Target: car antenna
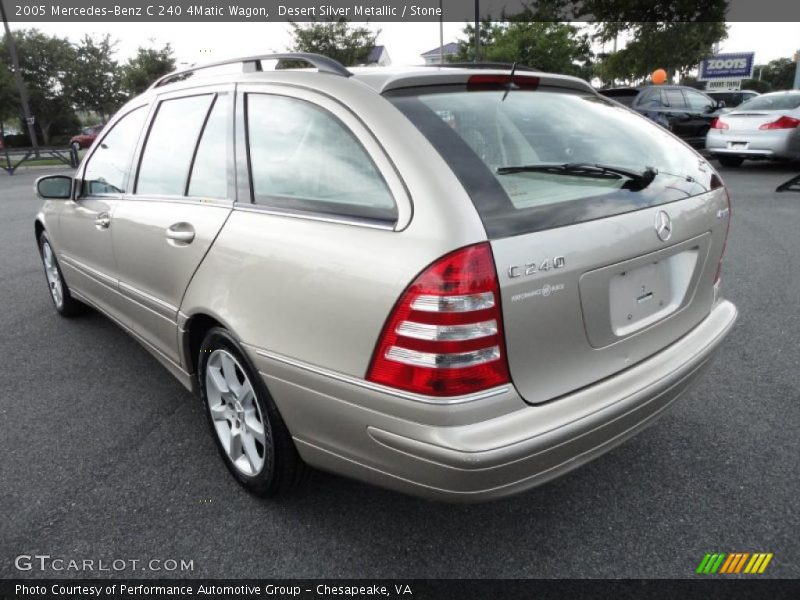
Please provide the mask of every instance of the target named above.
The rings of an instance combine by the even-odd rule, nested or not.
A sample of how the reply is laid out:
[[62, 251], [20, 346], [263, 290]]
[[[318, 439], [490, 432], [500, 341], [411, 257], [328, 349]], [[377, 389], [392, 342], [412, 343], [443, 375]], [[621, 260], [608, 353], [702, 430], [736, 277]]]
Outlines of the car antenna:
[[511, 70], [505, 92], [500, 102], [504, 102], [509, 93], [513, 89], [517, 89], [513, 81], [513, 79], [517, 65], [516, 61], [512, 63]]

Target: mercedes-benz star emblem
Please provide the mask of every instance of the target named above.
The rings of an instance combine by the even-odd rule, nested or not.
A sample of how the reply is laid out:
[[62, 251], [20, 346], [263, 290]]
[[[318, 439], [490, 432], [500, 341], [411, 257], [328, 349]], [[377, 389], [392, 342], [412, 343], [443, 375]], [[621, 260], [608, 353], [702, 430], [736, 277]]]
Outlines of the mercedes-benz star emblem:
[[664, 211], [660, 211], [656, 214], [655, 223], [655, 230], [659, 239], [664, 242], [668, 241], [672, 235], [672, 223], [668, 214]]

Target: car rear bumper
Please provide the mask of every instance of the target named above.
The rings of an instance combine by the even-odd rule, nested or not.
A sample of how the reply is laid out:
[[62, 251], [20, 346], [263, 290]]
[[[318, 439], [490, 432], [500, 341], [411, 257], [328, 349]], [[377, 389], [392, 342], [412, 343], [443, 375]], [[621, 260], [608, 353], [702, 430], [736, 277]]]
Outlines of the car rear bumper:
[[[708, 134], [706, 140], [706, 151], [715, 156], [735, 156], [747, 158], [778, 159], [787, 159], [800, 158], [800, 137], [795, 130], [780, 130], [738, 133], [711, 129]], [[734, 144], [746, 144], [743, 146], [738, 146]]]
[[735, 321], [738, 313], [732, 303], [721, 300], [703, 322], [674, 344], [641, 363], [596, 384], [536, 407], [524, 404], [512, 387], [486, 397], [451, 405], [420, 404], [338, 378], [332, 378], [311, 368], [249, 348], [294, 438], [300, 454], [311, 465], [393, 489], [433, 499], [458, 502], [474, 502], [498, 498], [526, 490], [569, 471], [615, 447], [652, 422], [698, 378]]

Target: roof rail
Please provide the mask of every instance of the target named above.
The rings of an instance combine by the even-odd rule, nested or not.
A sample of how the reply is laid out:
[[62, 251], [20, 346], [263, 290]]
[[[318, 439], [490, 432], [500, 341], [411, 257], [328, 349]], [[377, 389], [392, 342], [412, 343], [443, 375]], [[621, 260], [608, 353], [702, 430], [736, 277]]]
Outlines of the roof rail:
[[[506, 69], [511, 70], [514, 65], [513, 63], [497, 62], [447, 62], [449, 63], [431, 64], [425, 64], [420, 66], [447, 68], [487, 69]], [[540, 72], [540, 70], [526, 65], [516, 64], [516, 71], [536, 72]]]
[[266, 60], [303, 61], [323, 72], [348, 77], [352, 76], [351, 72], [338, 61], [319, 54], [309, 53], [279, 53], [245, 57], [232, 59], [195, 66], [169, 73], [156, 80], [148, 89], [153, 89], [177, 81], [184, 79], [201, 70], [232, 64], [241, 64], [245, 73], [262, 71], [261, 61]]

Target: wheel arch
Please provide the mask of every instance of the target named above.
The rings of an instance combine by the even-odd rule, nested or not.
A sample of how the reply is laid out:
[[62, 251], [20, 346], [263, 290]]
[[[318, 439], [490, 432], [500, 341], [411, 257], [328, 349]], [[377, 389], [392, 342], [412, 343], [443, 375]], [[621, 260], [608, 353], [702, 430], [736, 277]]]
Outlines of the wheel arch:
[[41, 219], [37, 217], [34, 224], [34, 230], [37, 246], [39, 245], [41, 236], [45, 229], [44, 224]]
[[233, 329], [228, 326], [224, 320], [211, 311], [199, 310], [189, 315], [179, 314], [179, 345], [182, 359], [187, 371], [191, 374], [197, 373], [199, 351], [203, 340], [210, 329], [214, 327], [220, 327], [229, 332], [231, 336], [239, 342], [240, 338]]

